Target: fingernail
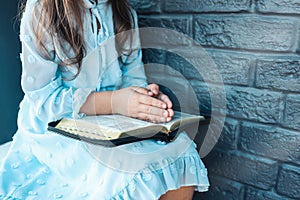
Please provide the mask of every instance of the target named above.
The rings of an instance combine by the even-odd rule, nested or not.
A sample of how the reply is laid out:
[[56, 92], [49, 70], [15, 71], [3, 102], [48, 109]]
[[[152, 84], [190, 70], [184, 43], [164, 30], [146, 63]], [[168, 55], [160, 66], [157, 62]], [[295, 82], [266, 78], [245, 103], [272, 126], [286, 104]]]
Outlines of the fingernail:
[[166, 104], [164, 104], [162, 105], [165, 110], [167, 108]]
[[169, 113], [166, 111], [164, 111], [164, 116], [167, 117], [169, 116]]
[[173, 118], [169, 117], [167, 118], [167, 122], [171, 121], [172, 119]]

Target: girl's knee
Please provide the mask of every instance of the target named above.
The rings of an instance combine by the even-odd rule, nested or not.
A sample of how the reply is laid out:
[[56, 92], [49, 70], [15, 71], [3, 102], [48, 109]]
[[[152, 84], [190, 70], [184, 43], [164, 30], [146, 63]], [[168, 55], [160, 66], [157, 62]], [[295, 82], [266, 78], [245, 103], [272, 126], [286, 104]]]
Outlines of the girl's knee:
[[185, 186], [175, 190], [171, 190], [167, 192], [163, 195], [161, 196], [159, 200], [192, 200], [194, 192], [194, 186]]

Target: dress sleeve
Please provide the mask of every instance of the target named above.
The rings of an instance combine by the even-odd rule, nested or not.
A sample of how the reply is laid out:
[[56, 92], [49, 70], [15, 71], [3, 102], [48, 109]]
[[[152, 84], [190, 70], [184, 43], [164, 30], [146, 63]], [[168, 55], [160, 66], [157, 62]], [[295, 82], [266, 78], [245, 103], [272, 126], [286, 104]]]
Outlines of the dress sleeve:
[[142, 61], [142, 53], [140, 40], [138, 28], [138, 20], [136, 12], [133, 9], [132, 11], [134, 19], [135, 28], [133, 31], [133, 37], [132, 48], [133, 50], [131, 54], [124, 59], [122, 60], [126, 62], [124, 62], [121, 68], [123, 77], [123, 79], [121, 87], [123, 88], [127, 87], [132, 86], [146, 87], [147, 85], [146, 77], [144, 69], [144, 65]]
[[[36, 23], [35, 17], [31, 16], [34, 10], [35, 1], [28, 1], [25, 11], [22, 17], [20, 31], [20, 38], [22, 46], [21, 60], [22, 62], [22, 70], [21, 85], [25, 94], [24, 98], [28, 101], [34, 111], [34, 116], [28, 116], [36, 118], [33, 121], [39, 121], [46, 124], [64, 117], [69, 117], [78, 118], [84, 115], [79, 113], [79, 111], [91, 91], [91, 89], [75, 88], [64, 86], [62, 78], [58, 70], [58, 64], [50, 59], [46, 59], [37, 48], [35, 34], [34, 36], [33, 28]], [[45, 33], [43, 40], [48, 52], [54, 54], [53, 42], [49, 34]]]

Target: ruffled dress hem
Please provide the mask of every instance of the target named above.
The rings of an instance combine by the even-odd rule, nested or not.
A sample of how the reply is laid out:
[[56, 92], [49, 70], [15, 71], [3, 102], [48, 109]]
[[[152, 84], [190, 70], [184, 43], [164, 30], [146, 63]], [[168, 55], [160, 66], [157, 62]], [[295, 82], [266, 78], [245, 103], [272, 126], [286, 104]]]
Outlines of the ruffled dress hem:
[[[172, 163], [167, 167], [161, 168], [163, 169], [153, 170], [158, 167], [156, 163], [151, 164], [148, 168], [142, 170], [134, 176], [132, 180], [116, 195], [110, 199], [117, 200], [142, 199], [158, 199], [169, 190], [175, 190], [181, 187], [186, 186], [195, 186], [195, 191], [200, 192], [204, 192], [208, 191], [209, 186], [209, 182], [207, 176], [207, 169], [203, 165], [201, 161], [193, 156], [187, 157], [181, 157]], [[165, 159], [164, 162], [169, 162], [170, 160]]]

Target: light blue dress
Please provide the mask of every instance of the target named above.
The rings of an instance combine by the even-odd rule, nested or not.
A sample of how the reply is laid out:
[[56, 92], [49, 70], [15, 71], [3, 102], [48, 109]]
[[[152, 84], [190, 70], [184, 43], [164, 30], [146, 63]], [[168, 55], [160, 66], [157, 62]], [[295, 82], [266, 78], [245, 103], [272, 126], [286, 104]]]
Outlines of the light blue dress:
[[[96, 3], [91, 0], [84, 0], [86, 12], [84, 24], [87, 54], [83, 61], [82, 68], [79, 75], [75, 79], [71, 79], [77, 72], [76, 67], [66, 68], [58, 67], [59, 58], [67, 58], [55, 41], [46, 32], [44, 44], [56, 62], [46, 60], [39, 52], [36, 47], [33, 27], [36, 22], [33, 17], [34, 7], [40, 0], [28, 0], [25, 12], [22, 17], [20, 38], [22, 43], [22, 52], [21, 57], [23, 69], [21, 83], [25, 95], [20, 105], [18, 120], [18, 130], [13, 139], [11, 147], [7, 155], [1, 160], [0, 175], [0, 199], [99, 199], [103, 200], [108, 199], [157, 199], [168, 190], [173, 190], [183, 186], [195, 186], [195, 190], [200, 192], [207, 191], [209, 185], [207, 175], [207, 171], [200, 158], [193, 142], [186, 133], [182, 133], [176, 140], [168, 144], [164, 144], [151, 140], [143, 141], [112, 148], [97, 146], [69, 138], [47, 131], [47, 123], [66, 117], [80, 118], [85, 115], [79, 112], [80, 108], [90, 93], [94, 91], [100, 91], [113, 90], [130, 86], [139, 86], [143, 87], [147, 85], [141, 57], [141, 51], [138, 47], [130, 57], [126, 57], [124, 65], [120, 63], [112, 40], [114, 33], [111, 6], [104, 0]], [[102, 26], [98, 34], [92, 31], [97, 29], [97, 19]], [[133, 45], [139, 45], [138, 38]], [[136, 14], [134, 12], [137, 26]]]

